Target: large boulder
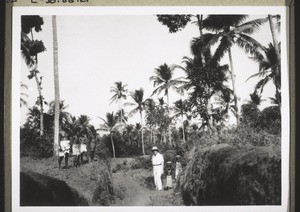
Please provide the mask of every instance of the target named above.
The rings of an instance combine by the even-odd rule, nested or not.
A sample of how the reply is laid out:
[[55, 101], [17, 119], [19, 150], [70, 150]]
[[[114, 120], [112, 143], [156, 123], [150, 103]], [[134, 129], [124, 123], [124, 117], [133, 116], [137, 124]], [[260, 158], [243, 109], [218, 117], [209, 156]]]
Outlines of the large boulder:
[[[105, 205], [110, 205], [114, 200], [114, 195], [111, 172], [109, 164], [103, 160], [99, 160], [84, 164], [78, 167], [74, 167], [70, 166], [66, 169], [58, 169], [57, 158], [53, 157], [54, 158], [50, 158], [38, 160], [34, 160], [30, 158], [21, 158], [21, 171], [26, 173], [29, 171], [35, 172], [43, 176], [51, 177], [61, 181], [65, 182], [67, 186], [79, 192], [87, 201], [89, 205], [94, 206]], [[72, 157], [68, 160], [70, 161], [69, 165], [72, 165]], [[27, 189], [31, 189], [34, 190], [34, 187], [27, 187]], [[21, 183], [21, 189], [23, 186]]]
[[185, 205], [281, 205], [281, 157], [280, 148], [275, 146], [263, 147], [255, 147], [251, 146], [240, 148], [235, 147], [228, 144], [220, 144], [196, 150], [192, 158], [187, 165], [185, 171], [181, 174], [177, 185], [182, 195]]
[[87, 206], [88, 204], [87, 200], [79, 194], [76, 190], [69, 187], [64, 181], [40, 174], [29, 171], [20, 173], [20, 205], [23, 206]]

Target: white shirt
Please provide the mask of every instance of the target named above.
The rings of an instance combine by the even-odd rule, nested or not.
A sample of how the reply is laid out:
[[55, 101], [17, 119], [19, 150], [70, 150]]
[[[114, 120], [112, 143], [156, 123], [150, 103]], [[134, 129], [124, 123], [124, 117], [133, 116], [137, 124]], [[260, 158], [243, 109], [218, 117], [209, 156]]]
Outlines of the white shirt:
[[159, 153], [157, 153], [157, 154], [152, 156], [152, 164], [155, 165], [163, 165], [164, 161], [164, 160], [163, 156]]

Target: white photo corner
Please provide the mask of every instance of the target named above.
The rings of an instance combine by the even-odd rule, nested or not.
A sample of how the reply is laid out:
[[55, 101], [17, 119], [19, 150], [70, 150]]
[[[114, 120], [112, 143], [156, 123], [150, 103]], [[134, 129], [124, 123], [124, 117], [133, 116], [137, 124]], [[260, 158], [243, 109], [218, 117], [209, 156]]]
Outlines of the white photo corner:
[[286, 211], [289, 203], [289, 148], [290, 142], [288, 42], [287, 6], [266, 7], [258, 6], [248, 7], [13, 7], [12, 106], [12, 211], [71, 211], [126, 210], [153, 210], [153, 206], [163, 211], [171, 210], [234, 211]]

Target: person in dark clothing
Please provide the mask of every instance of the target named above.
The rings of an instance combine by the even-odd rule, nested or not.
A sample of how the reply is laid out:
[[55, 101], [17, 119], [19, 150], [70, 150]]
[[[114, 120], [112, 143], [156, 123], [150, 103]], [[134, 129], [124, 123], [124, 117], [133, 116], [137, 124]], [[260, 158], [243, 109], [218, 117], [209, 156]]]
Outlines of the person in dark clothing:
[[93, 136], [90, 143], [90, 158], [92, 162], [94, 159], [96, 147], [96, 138], [97, 137]]
[[77, 135], [75, 135], [73, 139], [72, 146], [73, 163], [74, 167], [77, 167], [79, 164], [80, 156], [79, 143], [79, 139]]

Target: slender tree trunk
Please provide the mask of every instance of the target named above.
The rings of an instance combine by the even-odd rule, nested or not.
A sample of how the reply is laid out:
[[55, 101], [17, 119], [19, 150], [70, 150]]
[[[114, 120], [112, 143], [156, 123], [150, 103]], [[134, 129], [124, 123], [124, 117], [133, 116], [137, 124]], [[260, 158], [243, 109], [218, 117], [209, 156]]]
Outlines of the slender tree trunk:
[[198, 23], [198, 25], [201, 38], [203, 34], [202, 31], [201, 24], [202, 26], [203, 15], [196, 15]]
[[[281, 65], [281, 58], [279, 49], [279, 45], [277, 33], [276, 28], [274, 21], [272, 17], [272, 15], [268, 15], [268, 16], [270, 27], [271, 32], [273, 41], [273, 46], [274, 46], [277, 59], [277, 61], [280, 68]], [[279, 91], [278, 87], [275, 82], [276, 90], [276, 98], [280, 98], [279, 95]], [[279, 100], [278, 103], [279, 107], [281, 108], [281, 101], [282, 100], [276, 99]], [[281, 73], [276, 73], [276, 75], [278, 75]]]
[[120, 109], [120, 121], [122, 124], [123, 120], [123, 116], [122, 105], [122, 100], [123, 99], [119, 98], [118, 105], [119, 111]]
[[239, 118], [238, 105], [236, 92], [235, 83], [235, 77], [236, 77], [234, 72], [232, 56], [231, 51], [231, 47], [230, 49], [229, 47], [228, 52], [229, 57], [230, 65], [232, 84], [234, 99], [235, 109], [236, 123], [238, 127], [239, 124]]
[[[172, 144], [171, 133], [170, 127], [170, 123], [168, 123], [168, 131], [169, 143]], [[167, 103], [168, 117], [168, 119], [170, 115], [169, 106], [169, 99], [168, 90], [167, 92]]]
[[[37, 74], [36, 72], [34, 76], [36, 81], [36, 82], [39, 95], [39, 99], [40, 109], [40, 136], [43, 136], [44, 134], [44, 118], [43, 111], [44, 113], [43, 108], [43, 98], [41, 90], [42, 90], [41, 87], [41, 79], [40, 82], [37, 76]], [[35, 69], [37, 69], [38, 65], [38, 58], [36, 54], [35, 56]], [[33, 42], [34, 39], [32, 29], [31, 30], [31, 38]]]
[[[208, 131], [209, 135], [211, 135], [213, 130], [213, 123], [212, 110], [211, 97], [208, 97], [207, 102], [206, 109], [208, 117], [207, 124]], [[211, 91], [211, 88], [208, 87], [208, 92], [210, 95]]]
[[143, 136], [143, 121], [142, 112], [140, 112], [141, 122], [141, 134], [142, 140], [141, 138], [142, 142], [142, 154], [145, 155], [144, 143]]
[[113, 158], [115, 158], [116, 157], [115, 152], [115, 148], [113, 140], [112, 133], [110, 133], [111, 141], [113, 154]]
[[185, 143], [185, 133], [184, 126], [183, 113], [181, 116], [182, 120], [182, 124], [183, 138], [183, 143]]
[[58, 155], [58, 149], [60, 144], [59, 141], [59, 120], [60, 112], [59, 107], [60, 101], [59, 82], [58, 63], [58, 50], [57, 31], [56, 17], [54, 14], [52, 17], [53, 38], [53, 54], [54, 60], [53, 58], [54, 74], [54, 79], [55, 99], [55, 105], [54, 124], [54, 155]]
[[[199, 27], [200, 37], [204, 36], [203, 35], [202, 28], [201, 28], [203, 17], [203, 15], [197, 15], [198, 25]], [[204, 55], [203, 53], [203, 49], [201, 49], [200, 54], [201, 60], [203, 64], [204, 67], [205, 61]]]
[[274, 47], [275, 49], [276, 55], [278, 62], [279, 65], [281, 60], [279, 49], [278, 40], [276, 29], [276, 27], [272, 17], [272, 15], [268, 15], [268, 19], [269, 19], [270, 26], [273, 42]]
[[41, 85], [41, 79], [39, 82], [39, 80], [36, 74], [35, 73], [35, 77], [34, 75], [36, 82], [39, 95], [38, 97], [40, 106], [40, 136], [43, 136], [44, 134], [44, 120], [43, 111], [44, 113], [43, 106], [43, 98], [41, 90], [42, 90]]

